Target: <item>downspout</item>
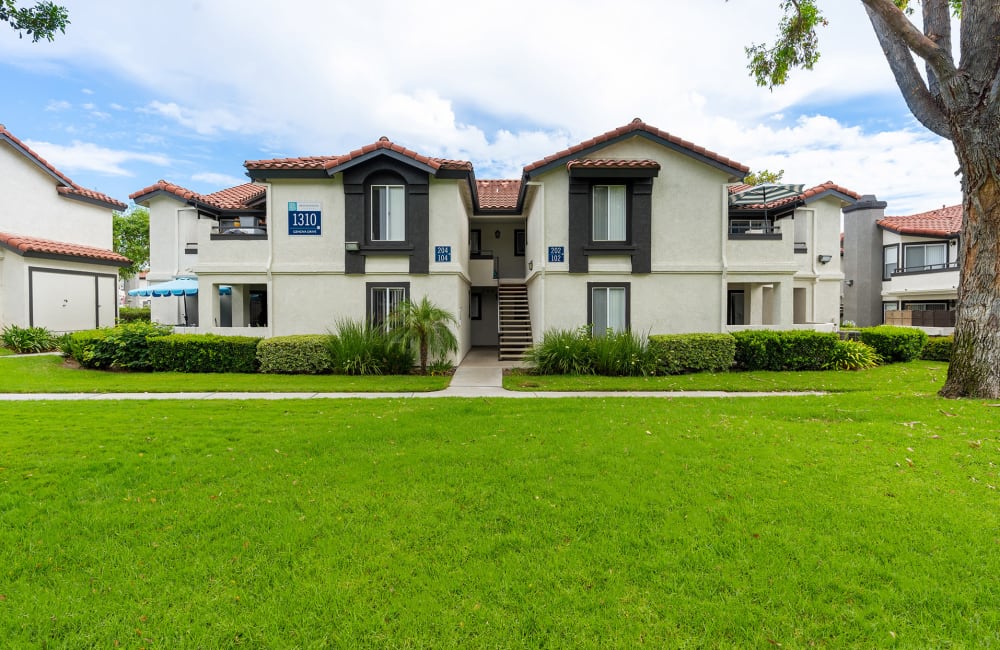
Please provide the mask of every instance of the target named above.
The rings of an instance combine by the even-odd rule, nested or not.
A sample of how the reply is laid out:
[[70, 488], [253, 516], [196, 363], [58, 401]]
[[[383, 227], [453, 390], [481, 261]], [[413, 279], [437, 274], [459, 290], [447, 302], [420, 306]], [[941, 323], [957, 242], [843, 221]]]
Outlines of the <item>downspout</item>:
[[722, 194], [721, 209], [721, 295], [720, 299], [721, 305], [721, 319], [720, 332], [727, 332], [728, 318], [728, 260], [727, 256], [728, 236], [728, 221], [729, 185], [724, 183], [721, 189]]
[[274, 240], [275, 232], [272, 221], [272, 186], [270, 182], [261, 183], [265, 188], [266, 195], [265, 206], [265, 211], [268, 227], [268, 254], [265, 269], [267, 292], [267, 314], [268, 330], [273, 336], [274, 328], [274, 324], [273, 320], [274, 314], [274, 301], [272, 271]]
[[[811, 299], [808, 304], [809, 312], [807, 315], [808, 322], [816, 322], [816, 312], [815, 308], [817, 300], [817, 294], [819, 282], [818, 245], [816, 217], [816, 213], [815, 209], [809, 208], [801, 208], [804, 212], [809, 211], [809, 216], [808, 225], [810, 229], [810, 234], [809, 255], [813, 278], [813, 289]], [[793, 322], [794, 320], [794, 289], [793, 291]]]
[[[545, 207], [545, 188], [543, 183], [535, 181], [528, 181], [525, 186], [539, 188], [537, 201], [540, 201], [541, 210], [540, 215], [540, 230], [542, 242], [541, 252], [540, 269], [537, 273], [541, 276], [539, 286], [539, 302], [543, 307], [540, 311], [537, 329], [538, 332], [545, 332], [545, 313], [544, 304], [545, 280], [547, 265], [547, 253], [545, 245], [546, 240]], [[530, 313], [530, 299], [529, 301], [529, 315]], [[527, 222], [525, 225], [527, 232]]]

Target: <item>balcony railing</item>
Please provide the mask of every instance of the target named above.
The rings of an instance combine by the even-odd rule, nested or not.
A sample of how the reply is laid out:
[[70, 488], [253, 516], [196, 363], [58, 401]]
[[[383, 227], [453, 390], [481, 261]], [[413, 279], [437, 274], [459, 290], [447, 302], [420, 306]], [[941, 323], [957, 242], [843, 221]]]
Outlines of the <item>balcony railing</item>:
[[765, 219], [731, 219], [729, 222], [729, 235], [731, 239], [750, 239], [754, 238], [777, 239], [781, 239], [781, 232], [780, 225]]
[[267, 238], [267, 229], [266, 224], [263, 220], [251, 217], [242, 219], [222, 219], [218, 221], [212, 229], [211, 236], [212, 240], [227, 239], [240, 239], [255, 240]]
[[934, 264], [919, 266], [910, 266], [902, 268], [898, 268], [890, 273], [893, 277], [898, 276], [914, 274], [939, 272], [943, 271], [958, 270], [958, 265], [957, 261]]

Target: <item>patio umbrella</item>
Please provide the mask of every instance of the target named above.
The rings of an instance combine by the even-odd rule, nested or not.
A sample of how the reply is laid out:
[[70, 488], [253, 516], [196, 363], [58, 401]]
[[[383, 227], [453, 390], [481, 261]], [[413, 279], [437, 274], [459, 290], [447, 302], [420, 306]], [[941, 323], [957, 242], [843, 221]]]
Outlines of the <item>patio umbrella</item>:
[[770, 184], [764, 183], [730, 195], [729, 200], [730, 206], [744, 206], [761, 205], [766, 209], [766, 204], [784, 199], [795, 197], [801, 194], [804, 186], [803, 184]]
[[[149, 296], [158, 297], [181, 296], [193, 296], [198, 294], [198, 283], [197, 278], [189, 277], [180, 277], [169, 281], [143, 288], [133, 289], [127, 293], [131, 296]], [[231, 287], [226, 285], [221, 285], [219, 288], [220, 295], [227, 295], [231, 293]]]

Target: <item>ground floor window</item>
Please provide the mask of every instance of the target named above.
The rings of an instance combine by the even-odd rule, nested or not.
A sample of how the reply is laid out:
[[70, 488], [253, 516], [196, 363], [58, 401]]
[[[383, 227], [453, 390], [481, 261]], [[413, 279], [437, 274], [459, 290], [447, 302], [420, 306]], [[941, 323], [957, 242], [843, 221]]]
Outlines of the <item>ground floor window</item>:
[[588, 310], [594, 335], [601, 336], [608, 331], [621, 332], [629, 329], [630, 295], [630, 284], [588, 283]]
[[387, 327], [388, 317], [397, 306], [409, 298], [409, 283], [367, 283], [367, 317], [372, 326]]
[[954, 308], [954, 301], [903, 301], [903, 310], [920, 311], [946, 311]]

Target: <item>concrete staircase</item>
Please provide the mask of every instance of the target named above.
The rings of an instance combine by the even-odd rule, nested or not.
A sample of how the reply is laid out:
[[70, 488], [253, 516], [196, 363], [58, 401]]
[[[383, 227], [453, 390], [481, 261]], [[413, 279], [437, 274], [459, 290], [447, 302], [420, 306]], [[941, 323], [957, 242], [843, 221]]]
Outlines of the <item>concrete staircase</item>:
[[505, 360], [516, 361], [521, 359], [524, 353], [532, 344], [532, 337], [529, 305], [526, 285], [520, 284], [500, 284], [498, 288], [499, 332], [499, 360]]

